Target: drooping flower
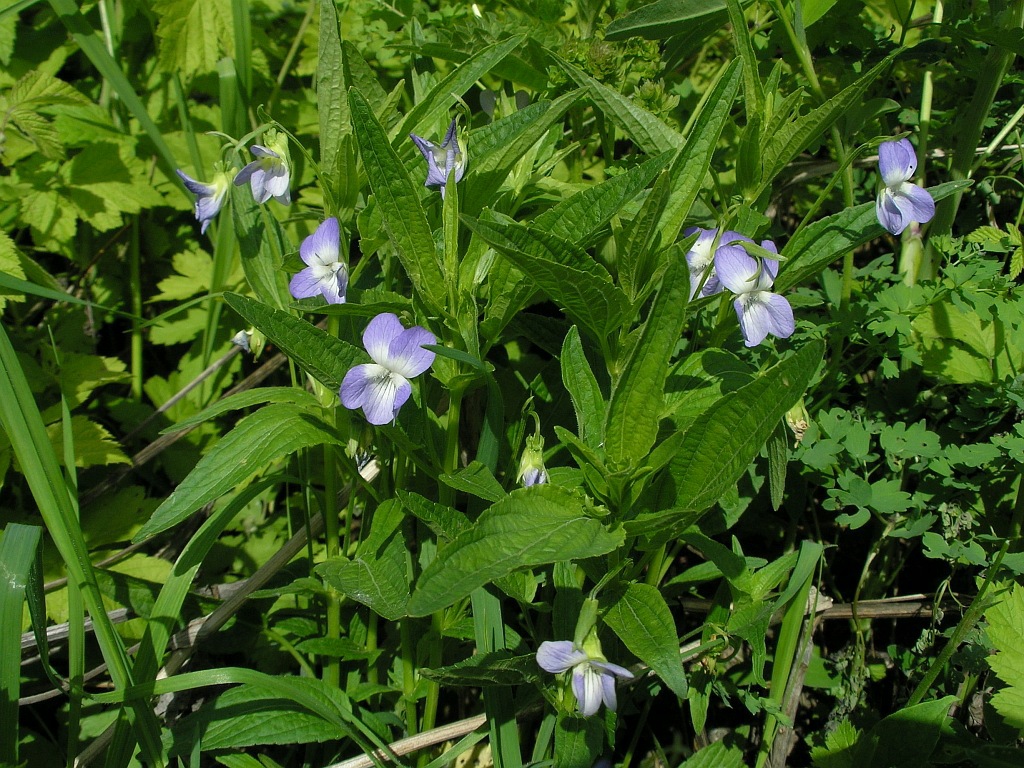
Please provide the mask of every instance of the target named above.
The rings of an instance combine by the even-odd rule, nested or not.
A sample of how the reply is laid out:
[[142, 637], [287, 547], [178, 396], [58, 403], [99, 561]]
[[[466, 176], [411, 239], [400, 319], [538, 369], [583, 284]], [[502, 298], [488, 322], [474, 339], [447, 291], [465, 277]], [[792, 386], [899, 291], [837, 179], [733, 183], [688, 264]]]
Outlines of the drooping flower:
[[538, 433], [526, 438], [526, 446], [522, 454], [517, 479], [525, 488], [548, 483], [549, 479], [543, 459], [543, 450], [544, 444], [543, 437]]
[[412, 388], [409, 380], [427, 370], [435, 360], [435, 352], [424, 349], [423, 345], [437, 343], [434, 335], [420, 325], [405, 329], [395, 314], [381, 313], [371, 320], [363, 334], [364, 346], [374, 362], [355, 366], [344, 377], [339, 393], [342, 404], [349, 409], [362, 408], [369, 424], [382, 425], [394, 421], [400, 408], [411, 396]]
[[[714, 268], [714, 253], [713, 249], [718, 230], [692, 227], [683, 232], [686, 237], [699, 232], [699, 237], [685, 256], [688, 267], [690, 282], [690, 292], [689, 299], [693, 301], [699, 289], [701, 298], [719, 293], [723, 289]], [[750, 240], [734, 231], [724, 231], [718, 239], [718, 247], [741, 240]]]
[[900, 234], [913, 221], [924, 223], [931, 220], [935, 213], [935, 202], [928, 192], [910, 181], [916, 171], [917, 161], [914, 149], [910, 141], [905, 138], [897, 141], [883, 142], [879, 147], [879, 169], [884, 186], [879, 192], [876, 201], [876, 213], [879, 223], [894, 235]]
[[320, 224], [314, 233], [304, 239], [300, 247], [300, 257], [307, 266], [295, 275], [290, 282], [289, 289], [292, 296], [297, 299], [322, 295], [328, 303], [335, 304], [345, 303], [348, 280], [348, 270], [340, 255], [340, 232], [338, 219], [332, 216]]
[[539, 646], [536, 656], [538, 665], [547, 672], [559, 674], [572, 670], [572, 689], [577, 701], [579, 711], [585, 718], [595, 715], [603, 702], [612, 712], [617, 708], [616, 678], [631, 679], [635, 676], [627, 669], [608, 662], [599, 652], [589, 653], [570, 641], [560, 641], [545, 641]]
[[449, 174], [454, 170], [454, 181], [458, 182], [463, 178], [467, 163], [467, 154], [462, 143], [456, 136], [457, 119], [453, 118], [442, 143], [437, 145], [414, 134], [409, 135], [419, 149], [428, 164], [428, 171], [425, 186], [439, 186], [443, 199]]
[[217, 214], [223, 206], [228, 191], [230, 187], [230, 178], [228, 174], [218, 170], [210, 184], [204, 183], [190, 177], [178, 168], [176, 172], [188, 190], [196, 196], [194, 207], [196, 218], [201, 224], [201, 233], [205, 234], [210, 222]]
[[234, 179], [234, 185], [241, 185], [249, 181], [255, 201], [261, 205], [272, 197], [283, 205], [290, 205], [290, 160], [286, 137], [273, 131], [269, 131], [266, 146], [254, 145], [249, 149], [256, 158], [237, 173]]
[[[795, 331], [795, 322], [792, 308], [786, 298], [770, 291], [779, 268], [779, 261], [765, 258], [759, 262], [739, 245], [728, 245], [717, 249], [715, 256], [715, 264], [718, 277], [725, 286], [737, 296], [734, 305], [746, 346], [751, 347], [758, 345], [770, 334], [780, 338], [788, 338]], [[772, 252], [778, 253], [772, 241], [762, 241], [762, 247]]]

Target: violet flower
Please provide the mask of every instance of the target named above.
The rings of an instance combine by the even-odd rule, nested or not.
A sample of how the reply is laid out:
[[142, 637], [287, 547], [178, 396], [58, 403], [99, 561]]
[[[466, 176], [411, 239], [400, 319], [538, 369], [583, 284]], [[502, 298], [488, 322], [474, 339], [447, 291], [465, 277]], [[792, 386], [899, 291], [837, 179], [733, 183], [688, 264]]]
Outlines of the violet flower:
[[[778, 260], [765, 258], [759, 261], [737, 245], [728, 245], [717, 249], [715, 256], [715, 267], [721, 283], [737, 296], [734, 304], [746, 347], [758, 346], [769, 334], [782, 338], [788, 338], [795, 331], [795, 323], [792, 309], [786, 297], [769, 291], [778, 272], [779, 264]], [[767, 250], [777, 253], [776, 245], [766, 240], [760, 245]]]
[[[721, 292], [722, 286], [715, 271], [713, 246], [719, 230], [691, 227], [684, 231], [685, 238], [699, 231], [699, 237], [685, 256], [687, 262], [690, 281], [690, 292], [689, 299], [693, 300], [697, 295], [698, 289], [700, 299]], [[718, 247], [742, 240], [749, 241], [749, 238], [732, 231], [724, 231], [718, 239]]]
[[175, 170], [188, 190], [196, 196], [194, 207], [196, 219], [201, 223], [201, 235], [205, 233], [211, 221], [218, 213], [224, 204], [230, 185], [230, 179], [226, 173], [220, 171], [215, 174], [212, 182], [207, 184], [192, 178], [179, 169]]
[[320, 224], [314, 233], [304, 239], [300, 247], [300, 257], [307, 266], [295, 275], [290, 282], [289, 289], [292, 296], [297, 299], [322, 295], [329, 304], [345, 303], [348, 280], [348, 270], [340, 255], [340, 234], [338, 218], [332, 217]]
[[439, 186], [443, 200], [446, 185], [450, 173], [454, 170], [454, 181], [458, 182], [463, 178], [467, 163], [466, 152], [461, 142], [456, 137], [456, 130], [457, 120], [453, 118], [442, 143], [437, 145], [414, 134], [409, 135], [419, 149], [428, 164], [428, 171], [425, 186]]
[[344, 377], [339, 393], [342, 404], [349, 409], [361, 408], [370, 424], [383, 425], [396, 420], [400, 407], [411, 397], [412, 389], [410, 379], [426, 371], [433, 364], [435, 352], [424, 349], [423, 345], [436, 343], [436, 337], [420, 325], [405, 329], [395, 314], [383, 312], [371, 320], [363, 333], [363, 343], [373, 362], [354, 366]]
[[917, 161], [914, 149], [910, 141], [905, 138], [897, 141], [883, 142], [879, 147], [879, 169], [884, 186], [879, 192], [876, 201], [876, 213], [879, 223], [894, 235], [900, 234], [913, 221], [924, 223], [931, 220], [935, 213], [935, 202], [928, 192], [910, 181], [916, 171]]
[[548, 641], [541, 643], [536, 654], [537, 663], [545, 671], [558, 674], [572, 670], [572, 688], [578, 704], [579, 712], [585, 717], [589, 717], [597, 713], [603, 702], [611, 711], [615, 711], [617, 705], [616, 690], [616, 678], [631, 679], [635, 676], [627, 669], [608, 662], [602, 657], [593, 657], [570, 641]]
[[522, 454], [517, 479], [525, 487], [531, 487], [535, 485], [548, 484], [549, 478], [543, 458], [544, 441], [539, 433], [527, 437], [526, 446]]
[[254, 145], [249, 149], [256, 159], [248, 164], [237, 173], [234, 179], [234, 184], [239, 186], [249, 181], [254, 199], [259, 204], [263, 204], [272, 197], [283, 205], [290, 205], [290, 162], [286, 137], [272, 131], [268, 133], [267, 146]]

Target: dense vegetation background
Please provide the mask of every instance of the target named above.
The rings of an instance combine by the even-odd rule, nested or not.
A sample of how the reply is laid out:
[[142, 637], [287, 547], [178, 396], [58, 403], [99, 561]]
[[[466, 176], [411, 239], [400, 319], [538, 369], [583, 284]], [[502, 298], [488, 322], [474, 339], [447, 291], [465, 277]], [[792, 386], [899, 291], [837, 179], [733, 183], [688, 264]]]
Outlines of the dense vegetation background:
[[1024, 715], [1024, 550], [1024, 314], [1020, 119], [1024, 1], [738, 0], [285, 3], [274, 0], [17, 0], [0, 11], [0, 564], [0, 765], [304, 766], [402, 764], [613, 766], [1018, 766]]

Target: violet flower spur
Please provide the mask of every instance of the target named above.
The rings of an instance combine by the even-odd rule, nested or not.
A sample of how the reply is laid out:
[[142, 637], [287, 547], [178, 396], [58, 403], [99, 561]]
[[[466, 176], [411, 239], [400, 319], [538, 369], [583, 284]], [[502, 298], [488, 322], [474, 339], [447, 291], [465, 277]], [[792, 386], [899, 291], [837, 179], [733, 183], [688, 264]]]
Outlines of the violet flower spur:
[[212, 182], [207, 184], [192, 178], [179, 169], [176, 169], [176, 173], [181, 179], [187, 189], [196, 196], [194, 207], [196, 219], [201, 223], [201, 235], [205, 233], [211, 221], [218, 213], [223, 205], [230, 186], [230, 177], [222, 171], [216, 173]]
[[[779, 264], [777, 260], [764, 258], [759, 262], [739, 245], [730, 245], [718, 248], [715, 255], [715, 263], [718, 276], [722, 283], [737, 296], [734, 304], [746, 347], [758, 346], [769, 334], [782, 338], [788, 338], [795, 331], [795, 322], [792, 309], [786, 297], [769, 291], [778, 272]], [[777, 253], [775, 246], [769, 241], [763, 241], [761, 245], [768, 250]]]
[[362, 408], [368, 423], [375, 425], [383, 425], [395, 421], [400, 407], [411, 397], [412, 389], [410, 379], [426, 371], [433, 364], [435, 352], [423, 349], [423, 345], [436, 343], [436, 337], [420, 325], [405, 329], [395, 314], [383, 312], [372, 319], [363, 333], [363, 343], [373, 362], [355, 366], [344, 376], [339, 393], [342, 404], [349, 409]]
[[603, 658], [594, 658], [570, 641], [545, 641], [539, 646], [536, 656], [538, 665], [547, 672], [558, 674], [572, 670], [572, 688], [577, 701], [580, 713], [585, 717], [589, 717], [597, 713], [603, 702], [611, 711], [615, 711], [617, 704], [615, 685], [616, 678], [631, 679], [635, 676], [626, 668], [608, 662]]
[[876, 213], [879, 223], [894, 235], [899, 235], [913, 221], [924, 223], [930, 221], [935, 213], [935, 202], [928, 192], [910, 181], [917, 169], [917, 161], [914, 149], [909, 140], [905, 138], [897, 141], [883, 142], [879, 147], [879, 169], [884, 186], [879, 192], [876, 201]]
[[467, 163], [466, 154], [461, 142], [456, 137], [457, 120], [453, 118], [442, 143], [437, 145], [414, 134], [409, 135], [418, 148], [428, 164], [428, 171], [425, 186], [439, 186], [443, 200], [445, 188], [450, 172], [454, 171], [454, 181], [458, 183], [462, 179], [465, 173]]
[[259, 204], [263, 204], [272, 197], [283, 205], [290, 205], [290, 163], [286, 138], [275, 133], [268, 132], [267, 146], [254, 145], [249, 149], [256, 158], [237, 173], [234, 179], [234, 185], [241, 185], [249, 181], [254, 199]]
[[340, 255], [340, 232], [338, 219], [332, 216], [320, 224], [314, 233], [304, 239], [300, 247], [300, 257], [307, 266], [295, 275], [290, 282], [289, 289], [292, 296], [297, 299], [322, 295], [329, 304], [345, 303], [348, 280], [348, 270]]

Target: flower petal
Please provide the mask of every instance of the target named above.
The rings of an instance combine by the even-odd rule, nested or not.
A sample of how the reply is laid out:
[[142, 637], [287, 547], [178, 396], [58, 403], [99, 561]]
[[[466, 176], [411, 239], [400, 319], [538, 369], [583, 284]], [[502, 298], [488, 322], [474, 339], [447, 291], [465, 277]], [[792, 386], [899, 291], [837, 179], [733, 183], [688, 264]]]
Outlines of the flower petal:
[[443, 148], [447, 148], [453, 141], [455, 137], [457, 128], [457, 118], [453, 118], [446, 132], [445, 136], [441, 145]]
[[344, 407], [352, 410], [362, 407], [375, 380], [388, 372], [383, 367], [373, 363], [368, 363], [355, 366], [346, 373], [339, 390], [340, 399]]
[[910, 141], [905, 138], [897, 141], [883, 142], [879, 147], [879, 169], [884, 184], [888, 187], [893, 187], [912, 178], [917, 168], [916, 154]]
[[924, 189], [914, 184], [908, 182], [901, 185], [894, 195], [894, 203], [903, 213], [906, 220], [922, 223], [929, 222], [935, 215], [935, 203], [930, 194]]
[[589, 717], [595, 714], [599, 709], [603, 699], [601, 675], [587, 663], [577, 665], [574, 669], [572, 681], [573, 691], [578, 703], [580, 713], [585, 717]]
[[408, 378], [417, 376], [427, 370], [432, 364], [436, 356], [434, 352], [421, 347], [425, 344], [436, 344], [436, 337], [431, 333], [418, 325], [405, 330], [392, 340], [389, 346], [387, 367]]
[[758, 281], [756, 277], [758, 270], [758, 262], [740, 246], [728, 245], [719, 247], [715, 254], [715, 268], [718, 279], [733, 293], [740, 295], [756, 290]]
[[788, 338], [794, 332], [795, 322], [791, 307], [785, 297], [765, 291], [759, 291], [738, 297], [734, 303], [746, 347], [758, 346], [769, 334], [782, 338]]
[[901, 234], [908, 224], [910, 220], [905, 220], [904, 213], [895, 202], [889, 188], [885, 187], [880, 190], [876, 199], [876, 217], [880, 224], [892, 234], [897, 235]]
[[321, 294], [321, 282], [319, 278], [314, 275], [312, 268], [307, 267], [293, 276], [289, 284], [289, 290], [291, 295], [297, 299], [309, 298]]
[[204, 183], [190, 177], [178, 168], [176, 172], [188, 190], [192, 193], [199, 196], [208, 196], [214, 194], [215, 190], [213, 186]]
[[260, 158], [264, 157], [271, 158], [280, 159], [281, 156], [276, 152], [260, 145], [252, 145], [250, 148], [250, 152], [255, 156]]
[[374, 425], [382, 425], [393, 421], [397, 413], [396, 402], [400, 385], [408, 383], [405, 379], [376, 364], [362, 364], [351, 369], [344, 378], [339, 393], [342, 404], [349, 409], [362, 408], [368, 422]]
[[629, 669], [609, 662], [591, 661], [591, 665], [603, 672], [625, 679], [633, 679], [634, 675]]
[[541, 643], [536, 654], [537, 664], [545, 671], [557, 674], [564, 672], [588, 659], [586, 653], [575, 647], [571, 640], [562, 641], [546, 641]]
[[363, 332], [363, 341], [364, 347], [372, 359], [381, 366], [389, 367], [390, 354], [389, 350], [391, 342], [405, 330], [397, 316], [392, 313], [381, 313], [372, 319]]
[[300, 256], [304, 263], [311, 266], [317, 264], [327, 266], [339, 261], [340, 233], [338, 218], [330, 217], [320, 224], [312, 234], [305, 238], [300, 246]]
[[237, 187], [249, 181], [251, 177], [260, 167], [260, 162], [257, 160], [249, 163], [240, 170], [238, 172], [235, 176], [233, 182]]
[[340, 304], [345, 303], [347, 294], [348, 274], [347, 268], [343, 265], [339, 263], [339, 268], [334, 271], [326, 278], [321, 278], [321, 293], [329, 304]]
[[616, 685], [616, 681], [614, 676], [609, 674], [601, 674], [600, 678], [602, 697], [603, 702], [609, 710], [614, 712], [617, 708]]

